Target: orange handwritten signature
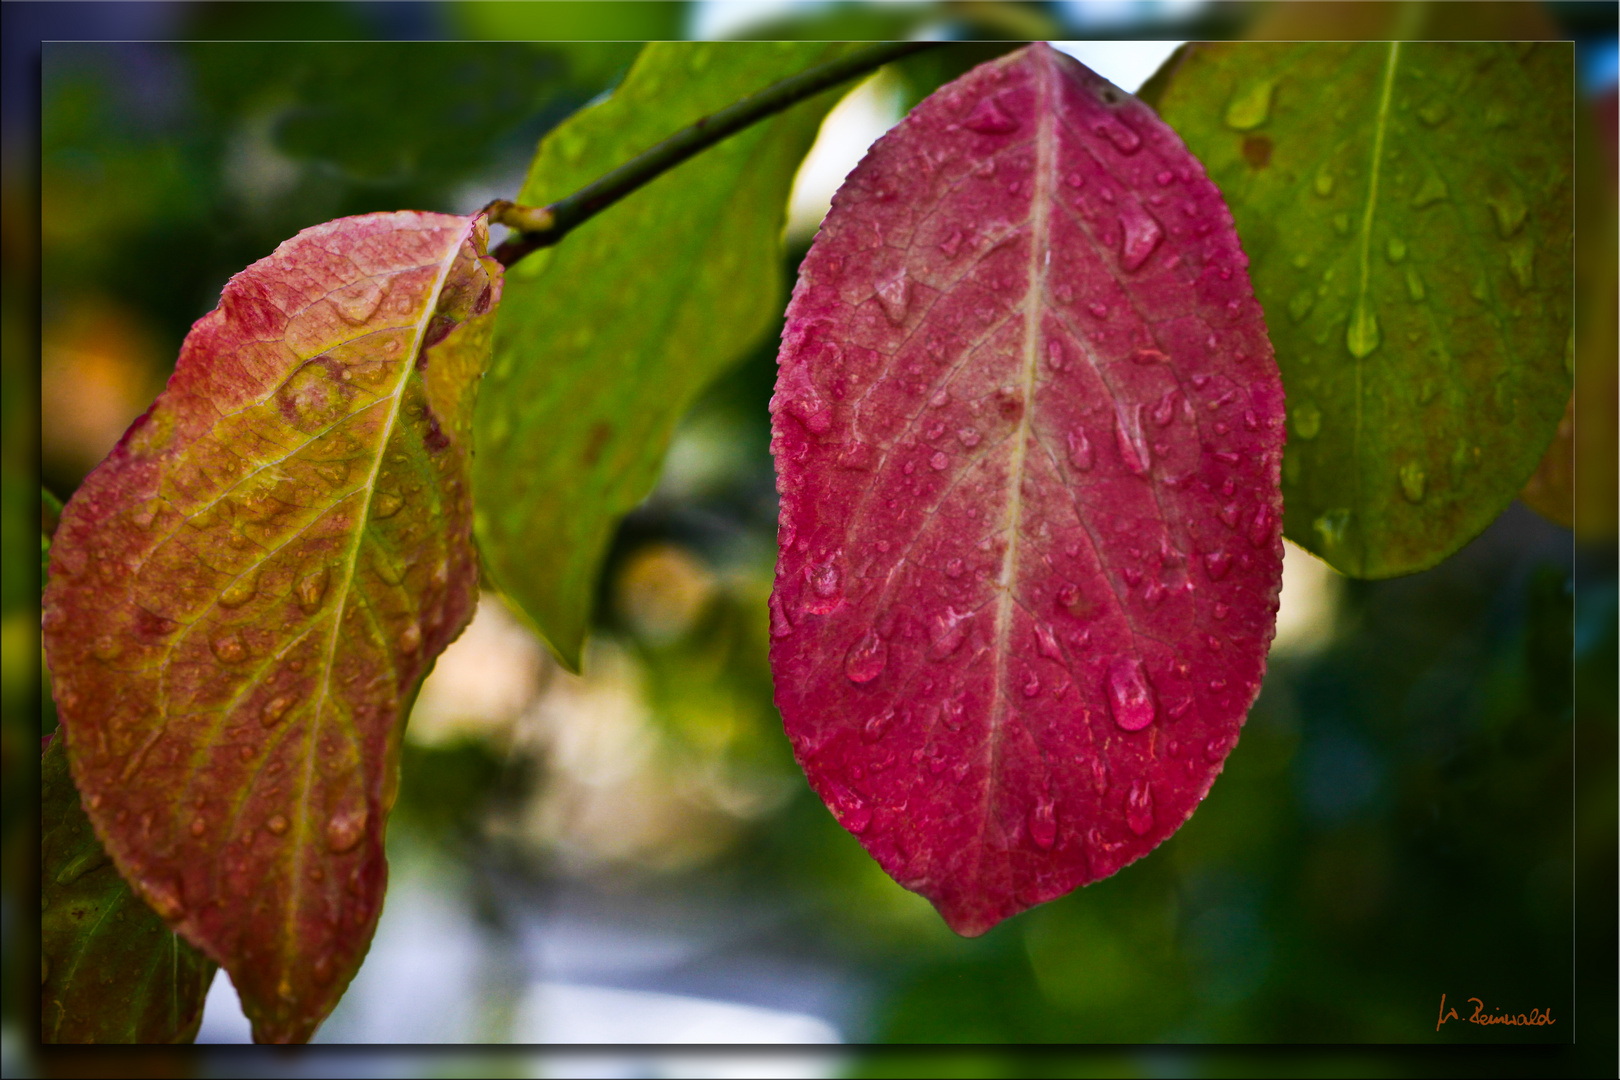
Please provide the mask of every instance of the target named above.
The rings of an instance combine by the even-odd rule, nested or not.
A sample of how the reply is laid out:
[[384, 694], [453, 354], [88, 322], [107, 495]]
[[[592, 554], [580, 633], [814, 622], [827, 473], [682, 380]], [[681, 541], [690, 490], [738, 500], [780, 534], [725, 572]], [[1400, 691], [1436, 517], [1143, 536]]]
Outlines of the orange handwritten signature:
[[[1468, 998], [1475, 1008], [1473, 1014], [1467, 1018], [1467, 1022], [1482, 1025], [1544, 1026], [1557, 1022], [1550, 1016], [1550, 1009], [1545, 1011], [1533, 1007], [1528, 1014], [1487, 1013], [1481, 998]], [[1456, 1008], [1446, 1009], [1446, 996], [1443, 992], [1440, 1007], [1440, 1012], [1436, 1030], [1449, 1020], [1458, 1019], [1458, 1014]]]

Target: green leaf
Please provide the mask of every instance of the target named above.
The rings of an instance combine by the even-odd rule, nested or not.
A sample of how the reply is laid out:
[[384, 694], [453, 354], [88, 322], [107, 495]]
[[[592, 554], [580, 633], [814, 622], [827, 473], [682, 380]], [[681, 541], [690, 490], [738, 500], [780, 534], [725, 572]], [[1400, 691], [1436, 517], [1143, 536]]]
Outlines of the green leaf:
[[41, 1040], [46, 1043], [191, 1043], [201, 1022], [205, 998], [218, 966], [187, 944], [129, 889], [98, 841], [81, 806], [61, 740], [54, 739], [43, 755], [41, 770], [42, 819]]
[[[560, 245], [531, 255], [511, 267], [496, 337], [495, 361], [476, 413], [478, 534], [486, 569], [498, 585], [533, 619], [565, 665], [577, 670], [599, 569], [617, 521], [651, 490], [675, 423], [699, 391], [769, 328], [781, 302], [780, 232], [792, 179], [837, 91], [831, 91], [739, 133], [672, 170], [570, 234]], [[707, 114], [804, 68], [841, 54], [845, 46], [816, 43], [649, 44], [612, 97], [566, 121], [542, 142], [518, 201], [538, 206], [557, 200]]]
[[1290, 437], [1284, 464], [1285, 534], [1353, 577], [1383, 578], [1431, 567], [1481, 532], [1519, 492], [1554, 436], [1570, 395], [1572, 234], [1572, 50], [1568, 44], [1436, 43], [1232, 44], [1187, 46], [1145, 89], [1222, 189], [1237, 221], [1287, 390]]
[[305, 230], [227, 283], [218, 308], [194, 325], [166, 390], [68, 501], [53, 543], [43, 623], [54, 693], [73, 774], [97, 833], [132, 888], [174, 928], [229, 971], [259, 1041], [306, 1041], [337, 1001], [362, 960], [379, 917], [386, 880], [383, 835], [397, 785], [399, 743], [411, 697], [434, 658], [469, 621], [477, 597], [469, 470], [472, 395], [487, 359], [502, 270], [485, 252], [483, 218], [405, 212], [344, 218]]

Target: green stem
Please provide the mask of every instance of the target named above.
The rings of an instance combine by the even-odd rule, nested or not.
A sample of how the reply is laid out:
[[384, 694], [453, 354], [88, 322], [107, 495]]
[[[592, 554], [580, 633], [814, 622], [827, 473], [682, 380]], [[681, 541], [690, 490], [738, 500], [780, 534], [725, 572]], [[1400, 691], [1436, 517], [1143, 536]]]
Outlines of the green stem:
[[665, 172], [737, 132], [826, 89], [939, 42], [894, 42], [877, 44], [798, 73], [701, 119], [565, 198], [544, 207], [527, 207], [498, 199], [485, 208], [491, 222], [506, 225], [518, 233], [499, 244], [492, 255], [508, 268], [531, 252], [555, 244], [570, 231]]

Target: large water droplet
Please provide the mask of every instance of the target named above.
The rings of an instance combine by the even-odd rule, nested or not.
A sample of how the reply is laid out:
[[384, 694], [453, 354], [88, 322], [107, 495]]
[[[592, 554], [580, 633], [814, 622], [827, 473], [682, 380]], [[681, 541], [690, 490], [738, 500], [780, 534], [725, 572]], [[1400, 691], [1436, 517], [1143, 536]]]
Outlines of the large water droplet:
[[906, 270], [902, 267], [893, 274], [877, 282], [875, 288], [876, 294], [887, 318], [891, 323], [899, 324], [904, 322], [909, 307], [911, 287]]
[[219, 660], [225, 663], [238, 663], [247, 658], [247, 650], [238, 634], [232, 632], [221, 635], [211, 642], [211, 647], [214, 654]]
[[949, 463], [949, 458], [943, 451], [937, 451], [931, 456], [929, 464], [931, 468], [936, 471], [941, 471], [947, 468]]
[[371, 318], [381, 304], [387, 293], [387, 278], [369, 277], [330, 294], [328, 298], [334, 308], [343, 319], [353, 325], [359, 325]]
[[340, 854], [350, 851], [358, 844], [365, 833], [368, 817], [367, 809], [362, 803], [353, 807], [342, 810], [332, 816], [327, 823], [325, 833], [328, 846], [333, 853]]
[[1043, 796], [1030, 811], [1028, 817], [1028, 826], [1032, 840], [1043, 850], [1051, 850], [1054, 846], [1057, 834], [1055, 805], [1049, 797]]
[[1145, 780], [1138, 779], [1133, 781], [1127, 793], [1125, 810], [1127, 825], [1136, 836], [1144, 836], [1152, 827], [1154, 820], [1153, 797], [1151, 783]]
[[1267, 79], [1253, 84], [1236, 94], [1229, 103], [1225, 113], [1225, 121], [1228, 126], [1239, 131], [1250, 130], [1264, 123], [1268, 117], [1276, 79]]
[[1273, 538], [1275, 520], [1269, 507], [1260, 504], [1255, 510], [1247, 531], [1248, 538], [1253, 545], [1258, 547], [1267, 545]]
[[1140, 147], [1141, 141], [1137, 133], [1117, 117], [1109, 115], [1093, 121], [1090, 126], [1093, 133], [1103, 136], [1122, 154], [1134, 154]]
[[1003, 110], [992, 97], [979, 102], [963, 122], [964, 126], [973, 131], [984, 134], [1003, 134], [1016, 130], [1019, 126], [1019, 122]]
[[1407, 257], [1407, 244], [1400, 237], [1390, 236], [1386, 244], [1386, 256], [1391, 263], [1399, 263]]
[[1376, 314], [1364, 298], [1359, 298], [1348, 323], [1346, 334], [1346, 345], [1351, 355], [1358, 359], [1363, 359], [1377, 349], [1381, 341], [1380, 330]]
[[1399, 471], [1400, 484], [1405, 498], [1410, 502], [1416, 504], [1423, 500], [1425, 493], [1426, 474], [1424, 468], [1418, 462], [1412, 461], [1402, 465]]
[[930, 644], [929, 655], [931, 659], [938, 660], [943, 659], [955, 653], [963, 643], [971, 628], [973, 612], [958, 613], [954, 608], [947, 607], [943, 612], [935, 616], [930, 627]]
[[1227, 574], [1232, 563], [1232, 556], [1228, 553], [1221, 551], [1215, 551], [1204, 555], [1204, 562], [1208, 575], [1212, 581], [1219, 581]]
[[848, 678], [859, 685], [870, 682], [882, 672], [886, 664], [888, 649], [886, 644], [872, 629], [868, 629], [849, 651], [845, 661], [845, 671]]
[[373, 518], [385, 519], [393, 516], [400, 510], [404, 503], [404, 499], [400, 494], [389, 491], [378, 491], [374, 497], [372, 509]]
[[1025, 698], [1035, 698], [1040, 692], [1042, 684], [1036, 672], [1031, 669], [1025, 669], [1024, 676], [1020, 690]]
[[1067, 435], [1068, 456], [1071, 463], [1075, 468], [1083, 472], [1092, 469], [1094, 462], [1094, 451], [1083, 427], [1076, 425]]
[[1147, 727], [1155, 718], [1156, 710], [1150, 685], [1140, 659], [1132, 657], [1116, 657], [1111, 663], [1108, 675], [1108, 692], [1114, 718], [1118, 726], [1127, 731], [1136, 731]]
[[1058, 661], [1062, 661], [1062, 653], [1053, 631], [1047, 624], [1036, 624], [1035, 630], [1038, 652], [1046, 658]]
[[1312, 528], [1320, 536], [1325, 547], [1331, 549], [1336, 548], [1343, 543], [1351, 517], [1351, 511], [1342, 507], [1325, 512], [1314, 520]]
[[111, 661], [117, 659], [123, 652], [123, 642], [117, 635], [111, 634], [97, 635], [92, 644], [92, 652], [95, 657], [103, 661]]
[[422, 635], [420, 627], [415, 623], [411, 623], [402, 630], [399, 636], [399, 647], [402, 653], [409, 655], [413, 654], [420, 648], [422, 641]]
[[110, 862], [110, 858], [98, 843], [82, 851], [65, 865], [56, 875], [56, 883], [60, 885], [70, 885], [86, 874]]
[[891, 708], [875, 714], [867, 720], [862, 729], [862, 740], [868, 743], [875, 743], [880, 741], [889, 723], [894, 718], [895, 711]]
[[808, 579], [810, 586], [810, 597], [803, 606], [806, 611], [816, 614], [827, 614], [834, 610], [842, 603], [840, 574], [836, 564], [831, 560], [810, 566], [808, 573]]
[[1143, 208], [1134, 202], [1127, 202], [1121, 211], [1119, 220], [1122, 228], [1121, 262], [1126, 270], [1134, 272], [1142, 266], [1157, 247], [1162, 239], [1163, 231], [1157, 220]]
[[788, 637], [793, 633], [794, 627], [785, 610], [780, 594], [774, 591], [768, 602], [770, 621], [770, 637], [779, 639]]
[[1516, 185], [1507, 180], [1500, 180], [1492, 184], [1486, 199], [1494, 214], [1499, 235], [1503, 239], [1509, 239], [1521, 229], [1527, 217], [1528, 208], [1522, 193]]
[[1294, 409], [1292, 417], [1295, 434], [1300, 438], [1308, 441], [1316, 438], [1320, 431], [1321, 423], [1321, 414], [1319, 409], [1313, 402], [1304, 401]]
[[323, 566], [305, 576], [299, 581], [296, 590], [299, 606], [307, 614], [312, 614], [319, 609], [326, 593], [330, 576], [328, 568]]
[[236, 608], [246, 603], [256, 594], [258, 586], [259, 567], [254, 567], [237, 578], [221, 592], [218, 598], [219, 605], [226, 608]]
[[865, 831], [869, 826], [872, 816], [871, 808], [858, 795], [834, 784], [833, 788], [832, 809], [842, 825], [852, 833], [859, 834]]
[[281, 720], [294, 703], [292, 698], [284, 695], [274, 697], [263, 705], [260, 711], [261, 724], [265, 727], [272, 727]]
[[169, 882], [148, 879], [144, 883], [143, 896], [160, 917], [171, 923], [181, 918], [184, 913], [183, 893], [178, 880]]
[[1449, 196], [1447, 185], [1436, 173], [1429, 172], [1412, 198], [1412, 205], [1417, 208], [1425, 208], [1438, 202], [1446, 200]]
[[396, 559], [393, 555], [380, 547], [375, 547], [372, 553], [371, 564], [379, 579], [390, 585], [401, 585], [406, 575], [406, 566], [403, 560]]
[[1151, 464], [1151, 455], [1141, 425], [1143, 407], [1139, 404], [1130, 406], [1116, 404], [1116, 440], [1122, 463], [1128, 471], [1137, 476], [1145, 476]]

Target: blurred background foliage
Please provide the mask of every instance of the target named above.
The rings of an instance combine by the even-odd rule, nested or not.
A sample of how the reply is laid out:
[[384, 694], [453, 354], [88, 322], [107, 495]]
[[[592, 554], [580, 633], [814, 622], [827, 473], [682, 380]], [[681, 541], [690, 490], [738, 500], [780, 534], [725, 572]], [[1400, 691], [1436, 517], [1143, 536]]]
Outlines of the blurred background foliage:
[[[397, 884], [368, 968], [386, 970], [390, 916], [415, 910], [407, 883], [428, 879], [474, 930], [466, 1021], [454, 1034], [410, 1033], [366, 1017], [422, 985], [357, 986], [322, 1034], [336, 1041], [537, 1040], [525, 988], [560, 979], [767, 1005], [822, 1018], [843, 1041], [879, 1043], [1564, 1043], [1581, 1023], [1577, 1052], [1532, 1059], [1548, 1075], [1612, 1071], [1615, 1036], [1616, 579], [1613, 535], [1583, 543], [1517, 504], [1462, 553], [1428, 573], [1382, 583], [1346, 581], [1292, 550], [1279, 645], [1240, 744], [1201, 811], [1151, 858], [968, 942], [949, 933], [925, 901], [896, 887], [824, 810], [795, 767], [771, 700], [765, 615], [777, 519], [766, 407], [774, 377], [775, 335], [707, 393], [682, 426], [657, 491], [623, 523], [600, 585], [599, 621], [581, 678], [564, 674], [493, 595], [429, 680], [411, 722], [390, 846]], [[32, 562], [33, 473], [65, 499], [163, 385], [183, 337], [230, 276], [302, 228], [338, 216], [405, 207], [465, 212], [516, 190], [538, 137], [622, 76], [641, 40], [687, 36], [957, 39], [858, 90], [883, 123], [1015, 38], [1235, 37], [1298, 14], [1285, 5], [1181, 3], [676, 4], [7, 4], [4, 199], [4, 1056], [7, 1075], [70, 1074], [85, 1061], [31, 1050], [38, 817], [33, 741], [56, 723], [42, 680]], [[1495, 1074], [1522, 1071], [1527, 1057], [1272, 1056], [1197, 1049], [1056, 1054], [999, 1048], [899, 1059], [888, 1053], [788, 1059], [779, 1075], [947, 1075]], [[1611, 205], [1614, 163], [1614, 5], [1519, 5], [1518, 15], [1576, 43], [1585, 93], [1603, 104]], [[684, 944], [681, 964], [613, 968], [614, 942], [648, 919]], [[1429, 1027], [1442, 993], [1467, 1017], [1471, 995], [1498, 1011], [1551, 1010], [1556, 1027]], [[310, 1075], [490, 1074], [487, 1060], [431, 1058], [389, 1066], [329, 1058]], [[590, 1058], [585, 1075], [685, 1075], [675, 1057]], [[258, 1075], [249, 1058], [151, 1058], [152, 1071]], [[825, 206], [812, 200], [789, 221], [785, 258], [790, 280]], [[37, 97], [28, 97], [29, 50], [45, 38], [149, 39], [141, 43], [45, 45]], [[555, 1056], [499, 1066], [509, 1075], [570, 1068]], [[1410, 4], [1382, 11], [1412, 33]]]

